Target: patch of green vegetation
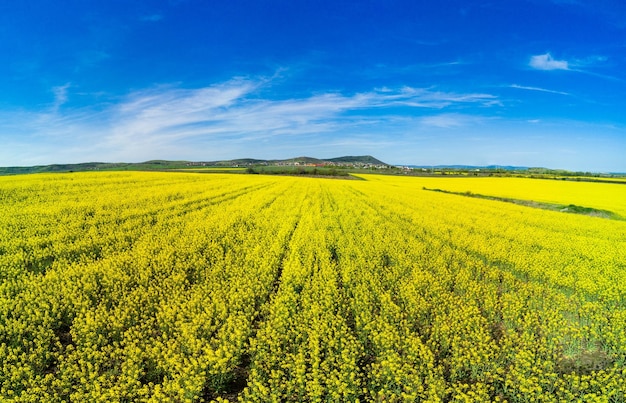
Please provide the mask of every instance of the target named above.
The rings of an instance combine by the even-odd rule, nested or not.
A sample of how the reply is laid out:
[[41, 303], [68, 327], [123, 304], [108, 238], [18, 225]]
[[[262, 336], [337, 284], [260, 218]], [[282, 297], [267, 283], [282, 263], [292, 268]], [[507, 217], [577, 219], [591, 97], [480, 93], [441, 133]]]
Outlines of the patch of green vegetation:
[[246, 172], [246, 169], [242, 167], [204, 167], [200, 168], [188, 168], [172, 169], [172, 171], [182, 172], [203, 173], [242, 173]]
[[613, 212], [606, 210], [597, 209], [589, 207], [578, 206], [573, 204], [565, 205], [550, 203], [532, 201], [532, 200], [515, 199], [477, 194], [470, 191], [462, 192], [457, 192], [440, 189], [434, 189], [423, 187], [423, 190], [438, 192], [463, 196], [497, 201], [511, 203], [529, 207], [574, 214], [578, 214], [608, 219], [621, 220], [626, 220], [625, 218]]
[[255, 166], [246, 168], [245, 172], [249, 174], [285, 175], [320, 177], [328, 177], [346, 179], [357, 179], [351, 175], [346, 170], [338, 169], [335, 167], [321, 167], [299, 166], [278, 166], [270, 165], [268, 166]]
[[606, 352], [599, 349], [592, 350], [585, 350], [573, 355], [565, 355], [557, 362], [557, 371], [562, 374], [569, 374], [574, 373], [578, 375], [589, 375], [593, 372], [598, 371], [605, 370], [613, 366], [614, 361]]
[[154, 171], [179, 169], [188, 168], [188, 163], [185, 161], [175, 161], [153, 160], [140, 163], [114, 163], [94, 162], [74, 164], [60, 164], [44, 165], [25, 167], [0, 167], [0, 175], [32, 174], [33, 173], [54, 173], [73, 172], [96, 171]]

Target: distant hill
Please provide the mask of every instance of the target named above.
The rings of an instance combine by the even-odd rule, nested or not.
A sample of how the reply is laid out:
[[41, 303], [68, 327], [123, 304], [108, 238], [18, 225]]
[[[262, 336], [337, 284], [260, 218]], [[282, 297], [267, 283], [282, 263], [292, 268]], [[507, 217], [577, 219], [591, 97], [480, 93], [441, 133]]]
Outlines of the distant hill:
[[[73, 164], [58, 164], [12, 167], [0, 167], [0, 175], [11, 175], [37, 173], [96, 171], [146, 171], [195, 170], [213, 167], [218, 168], [241, 167], [246, 168], [267, 167], [266, 172], [275, 172], [268, 168], [276, 165], [278, 169], [296, 168], [301, 171], [304, 165], [315, 165], [310, 170], [317, 169], [317, 173], [332, 170], [336, 167], [343, 168], [341, 172], [348, 173], [351, 169], [357, 172], [363, 168], [367, 169], [376, 168], [378, 173], [414, 175], [452, 174], [462, 172], [472, 172], [476, 175], [520, 175], [551, 179], [589, 180], [596, 181], [606, 177], [614, 177], [623, 178], [626, 174], [610, 173], [574, 172], [558, 169], [502, 165], [477, 166], [467, 165], [412, 165], [392, 166], [369, 155], [364, 156], [346, 156], [324, 159], [302, 156], [293, 158], [269, 160], [264, 159], [244, 158], [214, 161], [183, 161], [153, 160], [137, 163], [125, 163], [89, 162]], [[586, 176], [590, 179], [580, 179]]]
[[326, 159], [322, 159], [304, 156], [286, 159], [263, 160], [255, 159], [240, 159], [204, 162], [202, 164], [209, 166], [213, 165], [218, 166], [249, 165], [282, 165], [298, 163], [303, 164], [325, 164], [330, 163], [344, 165], [368, 165], [391, 166], [371, 156], [367, 155], [368, 156], [346, 156]]
[[187, 161], [176, 161], [153, 160], [139, 163], [122, 163], [91, 162], [74, 164], [60, 164], [42, 165], [22, 167], [0, 167], [0, 175], [8, 175], [38, 173], [67, 172], [100, 171], [153, 170], [174, 169], [187, 167]]
[[246, 158], [228, 160], [196, 162], [192, 161], [178, 161], [154, 160], [138, 163], [121, 163], [92, 162], [73, 164], [58, 164], [42, 165], [22, 167], [0, 167], [0, 175], [9, 175], [35, 173], [60, 172], [105, 171], [134, 170], [132, 171], [181, 169], [202, 166], [217, 166], [221, 167], [230, 166], [278, 165], [285, 165], [297, 163], [302, 164], [320, 164], [331, 163], [345, 165], [377, 165], [386, 166], [389, 165], [371, 156], [347, 156], [329, 159], [320, 159], [304, 156], [281, 160], [269, 160]]
[[375, 165], [389, 165], [369, 155], [364, 156], [347, 156], [335, 158], [327, 159], [324, 161], [339, 163], [357, 163]]
[[324, 160], [311, 157], [303, 156], [299, 157], [298, 157], [285, 160], [271, 160], [268, 162], [273, 163], [292, 163], [296, 162], [308, 164], [320, 164], [324, 163]]

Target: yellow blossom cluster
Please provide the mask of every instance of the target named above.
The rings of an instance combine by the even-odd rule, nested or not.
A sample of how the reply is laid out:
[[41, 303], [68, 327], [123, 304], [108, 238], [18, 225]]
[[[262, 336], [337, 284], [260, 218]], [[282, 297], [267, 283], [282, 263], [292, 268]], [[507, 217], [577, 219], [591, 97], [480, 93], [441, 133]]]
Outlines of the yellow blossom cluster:
[[526, 206], [424, 190], [430, 188], [593, 207], [626, 213], [622, 185], [506, 178], [416, 178], [364, 175], [358, 180], [210, 173], [97, 172], [0, 177], [0, 400], [11, 402], [199, 402], [203, 401], [282, 402], [533, 402], [626, 402], [626, 222], [538, 209]]

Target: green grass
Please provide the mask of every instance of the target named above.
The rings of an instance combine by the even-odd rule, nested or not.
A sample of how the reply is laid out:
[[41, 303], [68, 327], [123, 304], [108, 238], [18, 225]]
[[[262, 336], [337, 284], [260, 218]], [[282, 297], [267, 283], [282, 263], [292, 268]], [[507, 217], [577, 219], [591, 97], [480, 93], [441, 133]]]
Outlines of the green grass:
[[469, 191], [463, 192], [457, 192], [439, 189], [434, 189], [423, 187], [424, 190], [444, 193], [476, 198], [491, 200], [516, 204], [528, 207], [536, 208], [567, 213], [578, 214], [608, 219], [621, 220], [626, 220], [625, 218], [611, 211], [598, 209], [571, 204], [567, 205], [532, 201], [532, 200], [515, 199], [477, 194]]

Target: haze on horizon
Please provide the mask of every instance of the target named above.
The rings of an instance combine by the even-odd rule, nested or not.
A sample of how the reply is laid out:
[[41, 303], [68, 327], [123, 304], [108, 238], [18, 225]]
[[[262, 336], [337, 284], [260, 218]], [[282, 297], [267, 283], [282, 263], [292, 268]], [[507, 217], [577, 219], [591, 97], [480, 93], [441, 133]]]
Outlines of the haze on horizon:
[[589, 3], [576, 0], [514, 0], [505, 2], [461, 1], [292, 1], [280, 0], [203, 2], [199, 0], [135, 1], [70, 0], [60, 3], [39, 0], [2, 4], [0, 50], [5, 58], [0, 69], [0, 166], [21, 166], [94, 161], [137, 162], [155, 159], [204, 161], [240, 158], [281, 159], [305, 155], [322, 159], [346, 155], [371, 155], [390, 164], [425, 165], [511, 165], [599, 172], [626, 172], [626, 3], [616, 0]]

